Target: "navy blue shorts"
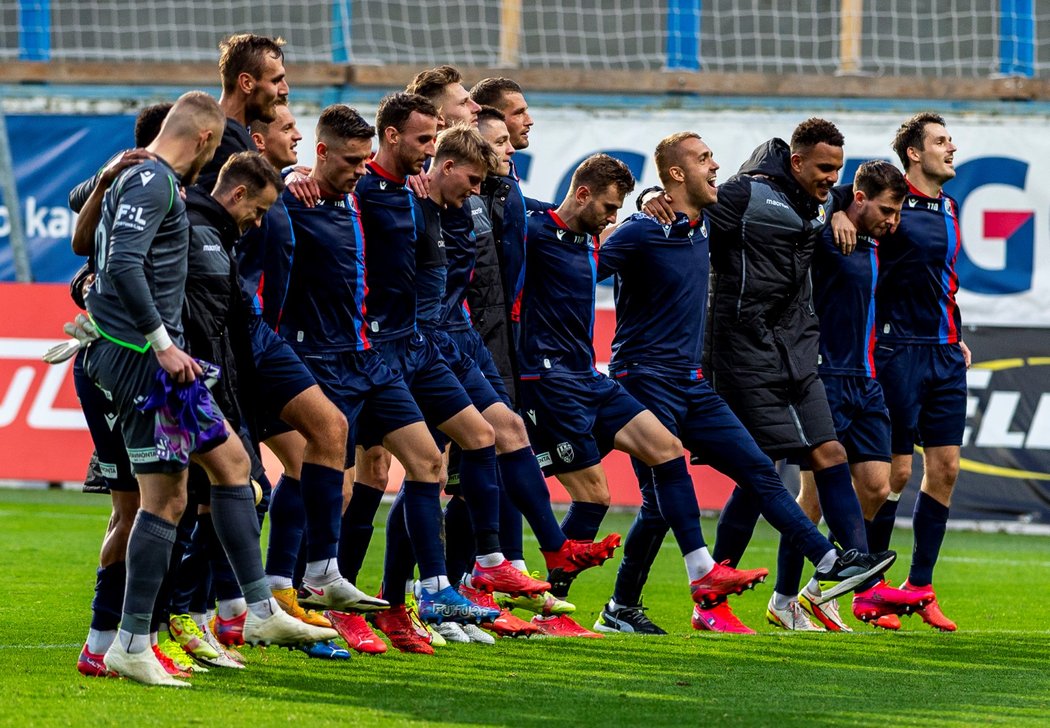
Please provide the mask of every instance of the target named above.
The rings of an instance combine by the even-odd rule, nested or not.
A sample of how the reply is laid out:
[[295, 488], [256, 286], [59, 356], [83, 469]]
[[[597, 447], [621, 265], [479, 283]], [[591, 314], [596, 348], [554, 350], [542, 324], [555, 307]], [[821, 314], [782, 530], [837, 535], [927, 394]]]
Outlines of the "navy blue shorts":
[[773, 463], [758, 445], [723, 399], [714, 391], [707, 380], [669, 376], [665, 373], [633, 368], [627, 373], [621, 372], [616, 375], [616, 381], [650, 411], [668, 430], [682, 441], [684, 447], [690, 454], [692, 463], [707, 465], [730, 477], [738, 483], [754, 483], [762, 477], [779, 482]]
[[446, 332], [447, 336], [453, 341], [462, 353], [473, 360], [500, 400], [513, 410], [513, 403], [507, 391], [505, 381], [481, 336], [474, 328]]
[[536, 457], [546, 476], [578, 471], [598, 464], [613, 448], [615, 434], [646, 408], [618, 384], [606, 376], [568, 375], [548, 375], [538, 379], [523, 379], [520, 384], [521, 410]]
[[[446, 361], [431, 341], [417, 332], [407, 336], [372, 344], [391, 370], [401, 375], [438, 444], [443, 449], [445, 441], [436, 430], [438, 426], [472, 405], [471, 399]], [[382, 438], [367, 416], [359, 432], [358, 441], [365, 449], [382, 444]]]
[[965, 360], [959, 344], [888, 344], [878, 343], [875, 355], [877, 377], [882, 386], [892, 426], [892, 454], [912, 454], [916, 444], [926, 447], [961, 446], [965, 426], [967, 393]]
[[280, 420], [280, 413], [292, 399], [316, 384], [309, 370], [286, 341], [266, 325], [261, 317], [254, 317], [250, 325], [251, 342], [255, 369], [251, 379], [256, 390], [251, 394], [257, 402], [261, 412], [261, 439], [265, 440], [275, 435], [290, 431], [292, 428]]
[[[139, 403], [145, 400], [153, 390], [160, 367], [152, 351], [148, 350], [144, 353], [100, 339], [91, 344], [83, 357], [83, 369], [87, 376], [112, 402], [132, 470], [135, 474], [180, 473], [189, 466], [176, 460], [164, 460], [158, 452], [157, 441], [159, 424], [156, 412], [144, 413], [138, 409]], [[212, 401], [208, 415], [214, 419], [223, 416], [217, 404]], [[214, 448], [227, 439], [223, 437], [210, 441], [208, 448]]]
[[424, 331], [424, 336], [428, 338], [446, 361], [477, 409], [482, 412], [491, 406], [506, 401], [501, 398], [475, 360], [467, 353], [461, 349], [453, 338], [444, 331]]
[[881, 387], [877, 380], [864, 376], [822, 374], [821, 378], [824, 383], [827, 396], [839, 442], [845, 447], [849, 464], [872, 461], [889, 462], [891, 458], [890, 431], [890, 419]]
[[77, 354], [73, 366], [73, 377], [75, 389], [83, 411], [97, 456], [101, 474], [106, 485], [111, 491], [138, 492], [138, 483], [133, 474], [114, 405], [88, 377], [83, 368], [85, 350], [81, 349]]
[[423, 416], [402, 377], [391, 369], [375, 350], [300, 354], [303, 360], [326, 396], [340, 409], [349, 423], [346, 468], [353, 467], [359, 425], [369, 429], [379, 444], [388, 433], [423, 420]]

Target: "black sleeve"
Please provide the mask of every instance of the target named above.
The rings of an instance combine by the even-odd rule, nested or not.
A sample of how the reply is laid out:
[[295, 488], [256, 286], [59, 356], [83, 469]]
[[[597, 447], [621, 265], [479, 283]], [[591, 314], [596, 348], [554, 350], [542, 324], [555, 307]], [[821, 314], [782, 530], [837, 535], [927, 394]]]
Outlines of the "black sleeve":
[[853, 198], [854, 192], [853, 184], [841, 185], [833, 187], [831, 191], [831, 195], [833, 202], [833, 211], [845, 211], [849, 206]]
[[86, 310], [86, 304], [82, 294], [84, 280], [93, 272], [90, 259], [76, 273], [70, 283], [70, 294], [73, 301], [81, 309]]
[[661, 193], [665, 190], [661, 187], [658, 185], [643, 189], [638, 195], [635, 201], [637, 211], [642, 211], [645, 196], [653, 192], [657, 192]]
[[751, 189], [750, 177], [734, 177], [718, 187], [718, 203], [705, 209], [712, 226], [712, 230], [725, 234], [739, 228], [745, 212], [750, 201]]
[[89, 197], [98, 185], [103, 171], [99, 170], [96, 174], [75, 186], [70, 192], [68, 198], [68, 202], [70, 209], [79, 214], [82, 210]]
[[557, 207], [551, 203], [539, 201], [532, 198], [524, 197], [526, 210], [528, 212], [543, 212]]

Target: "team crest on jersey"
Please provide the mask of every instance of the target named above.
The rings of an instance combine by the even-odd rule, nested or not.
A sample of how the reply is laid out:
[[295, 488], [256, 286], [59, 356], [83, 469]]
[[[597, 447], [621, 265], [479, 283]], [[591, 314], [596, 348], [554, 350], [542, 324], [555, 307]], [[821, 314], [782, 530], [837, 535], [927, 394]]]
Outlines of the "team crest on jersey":
[[706, 220], [705, 220], [701, 222], [700, 231], [701, 235], [705, 237], [709, 236], [707, 231], [706, 224]]
[[950, 199], [945, 198], [943, 203], [945, 210], [950, 217], [955, 217], [955, 211], [953, 203]]
[[820, 204], [818, 207], [818, 214], [817, 219], [818, 223], [822, 225], [826, 222], [827, 218], [826, 210], [824, 205]]
[[563, 442], [557, 445], [557, 454], [562, 461], [567, 464], [573, 462], [575, 455], [572, 445], [568, 442]]

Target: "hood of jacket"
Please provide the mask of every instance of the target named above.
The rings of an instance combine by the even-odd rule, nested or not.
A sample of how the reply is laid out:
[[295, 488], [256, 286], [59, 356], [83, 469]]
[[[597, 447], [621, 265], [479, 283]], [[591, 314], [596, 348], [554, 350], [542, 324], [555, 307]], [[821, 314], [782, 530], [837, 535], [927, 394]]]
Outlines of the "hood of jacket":
[[790, 163], [791, 154], [789, 144], [780, 138], [773, 138], [758, 146], [741, 166], [737, 173], [755, 176], [762, 176], [773, 180], [788, 198], [793, 207], [799, 212], [804, 219], [812, 219], [818, 215], [819, 201], [804, 191], [792, 173]]

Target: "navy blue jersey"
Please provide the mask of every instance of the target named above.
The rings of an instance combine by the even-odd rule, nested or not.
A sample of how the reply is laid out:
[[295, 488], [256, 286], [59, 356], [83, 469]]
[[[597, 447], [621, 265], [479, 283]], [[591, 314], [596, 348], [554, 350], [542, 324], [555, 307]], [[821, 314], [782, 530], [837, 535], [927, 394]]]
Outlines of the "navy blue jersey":
[[597, 282], [598, 240], [595, 236], [573, 232], [551, 211], [529, 215], [527, 219], [529, 244], [521, 311], [520, 379], [536, 379], [553, 373], [597, 376], [593, 343], [595, 288]]
[[356, 191], [365, 237], [369, 242], [365, 256], [369, 283], [365, 309], [371, 340], [378, 341], [398, 338], [415, 330], [416, 312], [416, 216], [418, 212], [413, 193], [405, 186], [405, 180], [396, 178], [373, 161], [368, 164], [368, 173], [358, 181]]
[[616, 310], [616, 327], [612, 347], [611, 372], [625, 371], [634, 366], [657, 369], [672, 375], [695, 379], [702, 378], [701, 363], [708, 290], [709, 248], [707, 217], [703, 215], [692, 224], [684, 213], [678, 213], [674, 224], [664, 226], [648, 215], [636, 213], [618, 227], [600, 248], [598, 272], [599, 279], [614, 274], [614, 295]]
[[505, 178], [510, 184], [510, 192], [504, 204], [503, 223], [500, 242], [503, 253], [503, 269], [504, 285], [511, 303], [511, 317], [513, 321], [520, 321], [521, 298], [525, 282], [527, 236], [529, 226], [526, 219], [526, 203], [517, 178], [512, 168], [512, 176]]
[[447, 276], [442, 310], [441, 327], [447, 330], [468, 330], [472, 328], [470, 316], [466, 303], [467, 294], [473, 275], [476, 259], [476, 238], [474, 230], [473, 212], [484, 213], [483, 207], [472, 208], [468, 203], [459, 208], [448, 207], [441, 211], [441, 220], [445, 241], [445, 250], [447, 262]]
[[875, 293], [879, 269], [879, 242], [870, 237], [858, 235], [856, 248], [851, 255], [843, 255], [834, 243], [832, 229], [828, 226], [816, 246], [812, 262], [812, 271], [815, 309], [820, 323], [820, 374], [831, 374], [875, 377], [874, 353], [876, 332], [875, 325]]
[[943, 193], [937, 198], [929, 198], [909, 183], [909, 192], [902, 207], [900, 223], [894, 234], [882, 238], [879, 252], [880, 260], [876, 314], [877, 335], [881, 343], [957, 343], [961, 338], [961, 317], [955, 298], [959, 286], [956, 263], [961, 245], [957, 202]]
[[365, 350], [371, 347], [362, 308], [368, 289], [365, 280], [365, 239], [356, 202], [351, 195], [322, 200], [313, 208], [304, 206], [287, 189], [283, 194], [296, 254], [277, 332], [298, 352], [316, 353]]
[[253, 313], [262, 316], [269, 327], [276, 331], [281, 310], [287, 294], [289, 277], [293, 261], [295, 237], [292, 233], [283, 195], [280, 195], [263, 218], [259, 227], [251, 227], [237, 243], [236, 248], [240, 282], [246, 299], [250, 302]]
[[416, 321], [419, 326], [436, 327], [440, 322], [445, 291], [447, 268], [445, 242], [442, 227], [441, 207], [428, 197], [418, 201], [419, 212], [416, 216]]

